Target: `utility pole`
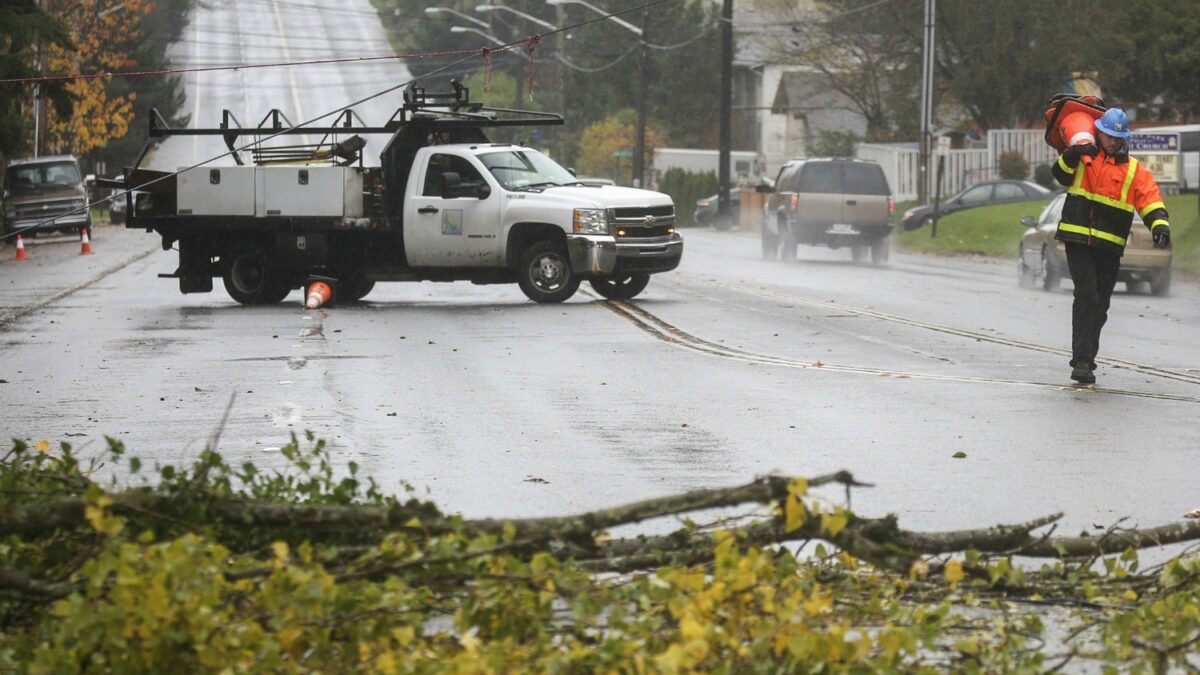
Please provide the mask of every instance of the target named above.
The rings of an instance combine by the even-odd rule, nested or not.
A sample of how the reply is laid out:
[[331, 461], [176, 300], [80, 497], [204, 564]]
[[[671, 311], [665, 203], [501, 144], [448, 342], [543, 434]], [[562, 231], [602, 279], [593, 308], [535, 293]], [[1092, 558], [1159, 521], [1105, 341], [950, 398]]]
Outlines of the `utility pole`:
[[928, 204], [933, 133], [933, 82], [934, 68], [936, 0], [925, 0], [924, 11], [924, 36], [921, 116], [921, 135], [919, 157], [920, 169], [918, 180], [918, 202]]
[[[35, 158], [40, 156], [41, 139], [42, 131], [42, 85], [40, 81], [35, 83], [34, 88], [34, 99], [33, 103], [34, 123], [33, 154]], [[35, 54], [35, 71], [37, 76], [41, 76], [42, 64], [42, 44], [39, 38]], [[42, 0], [38, 0], [37, 4], [39, 11], [42, 7]]]
[[634, 156], [632, 162], [632, 183], [633, 187], [645, 188], [645, 182], [646, 122], [650, 75], [649, 52], [647, 45], [647, 33], [649, 21], [649, 4], [643, 10], [642, 24], [639, 39], [641, 51], [639, 99], [637, 109], [636, 136]]
[[731, 222], [730, 205], [730, 162], [732, 139], [732, 73], [733, 51], [733, 0], [723, 0], [721, 17], [721, 56], [719, 140], [718, 167], [718, 221]]

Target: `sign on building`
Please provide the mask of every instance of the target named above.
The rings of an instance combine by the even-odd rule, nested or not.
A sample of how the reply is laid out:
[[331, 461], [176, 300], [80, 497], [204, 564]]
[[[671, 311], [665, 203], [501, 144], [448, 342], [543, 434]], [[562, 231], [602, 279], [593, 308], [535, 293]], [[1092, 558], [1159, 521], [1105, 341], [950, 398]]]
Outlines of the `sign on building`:
[[1182, 182], [1182, 158], [1179, 133], [1139, 133], [1135, 132], [1130, 134], [1127, 142], [1130, 153], [1145, 165], [1151, 172], [1159, 184], [1169, 184], [1179, 186]]

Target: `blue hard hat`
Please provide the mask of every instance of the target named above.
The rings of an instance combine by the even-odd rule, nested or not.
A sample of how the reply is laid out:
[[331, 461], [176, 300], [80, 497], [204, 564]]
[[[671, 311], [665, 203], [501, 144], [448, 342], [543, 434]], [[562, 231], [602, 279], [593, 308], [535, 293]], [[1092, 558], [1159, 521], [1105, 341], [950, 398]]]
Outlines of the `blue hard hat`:
[[1127, 115], [1124, 111], [1118, 108], [1109, 108], [1095, 123], [1096, 128], [1101, 132], [1113, 137], [1122, 138], [1126, 138], [1130, 135]]

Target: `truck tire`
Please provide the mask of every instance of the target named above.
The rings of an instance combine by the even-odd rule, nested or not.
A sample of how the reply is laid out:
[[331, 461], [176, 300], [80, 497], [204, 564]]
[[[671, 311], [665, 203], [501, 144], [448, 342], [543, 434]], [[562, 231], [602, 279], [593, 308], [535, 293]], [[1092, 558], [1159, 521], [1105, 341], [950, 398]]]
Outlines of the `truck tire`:
[[595, 291], [605, 298], [611, 300], [629, 300], [640, 294], [646, 287], [650, 279], [650, 274], [632, 274], [614, 277], [590, 279], [590, 284]]
[[372, 291], [375, 285], [375, 281], [367, 278], [362, 274], [348, 274], [341, 277], [336, 289], [338, 301], [342, 303], [355, 303], [360, 301]]
[[224, 265], [223, 278], [225, 289], [234, 300], [243, 305], [262, 305], [279, 304], [292, 290], [287, 281], [269, 267], [268, 261], [262, 250], [255, 246], [243, 247], [231, 255], [228, 263]]
[[764, 223], [761, 235], [762, 257], [765, 259], [772, 260], [777, 258], [779, 254], [779, 243], [777, 235], [768, 231]]
[[518, 285], [527, 297], [537, 303], [560, 303], [571, 297], [579, 287], [581, 279], [571, 270], [569, 259], [563, 247], [549, 241], [538, 241], [529, 246], [521, 256], [517, 272]]
[[870, 245], [870, 255], [872, 264], [877, 266], [882, 265], [888, 262], [890, 255], [891, 242], [889, 237], [884, 237], [873, 241]]
[[785, 262], [793, 262], [796, 260], [798, 244], [794, 233], [788, 227], [782, 230], [780, 237], [780, 257]]

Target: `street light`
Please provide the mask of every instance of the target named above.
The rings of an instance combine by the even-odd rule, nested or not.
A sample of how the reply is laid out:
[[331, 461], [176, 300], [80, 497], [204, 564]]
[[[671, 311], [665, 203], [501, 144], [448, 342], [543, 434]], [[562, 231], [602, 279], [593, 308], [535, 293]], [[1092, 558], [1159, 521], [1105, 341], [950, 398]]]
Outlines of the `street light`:
[[558, 27], [553, 24], [526, 13], [511, 8], [503, 5], [486, 4], [488, 5], [480, 5], [475, 7], [475, 11], [480, 12], [485, 12], [497, 10], [503, 10], [520, 17], [530, 22], [545, 28], [553, 30]]
[[456, 26], [451, 26], [449, 30], [453, 33], [473, 33], [481, 36], [489, 40], [493, 43], [499, 46], [505, 46], [507, 43], [484, 31], [472, 27]]
[[[634, 187], [643, 187], [645, 174], [644, 161], [645, 157], [646, 111], [649, 83], [649, 55], [643, 29], [610, 14], [610, 13], [583, 0], [546, 0], [547, 4], [554, 6], [569, 4], [580, 4], [592, 11], [601, 15], [637, 35], [641, 51], [640, 76], [640, 89], [637, 110], [636, 146], [632, 163], [632, 180]], [[643, 27], [648, 23], [649, 4], [643, 10]]]
[[611, 16], [609, 12], [589, 3], [584, 0], [546, 0], [547, 4], [554, 6], [569, 4], [580, 4], [597, 13], [603, 15], [607, 18], [633, 32], [641, 37], [643, 33], [642, 29], [616, 16]]
[[[427, 7], [423, 9], [425, 14], [435, 14], [441, 12], [446, 12], [454, 15], [480, 26], [485, 29], [490, 30], [491, 28], [490, 24], [471, 16], [453, 9], [444, 7]], [[460, 31], [451, 31], [454, 32], [462, 32]]]

